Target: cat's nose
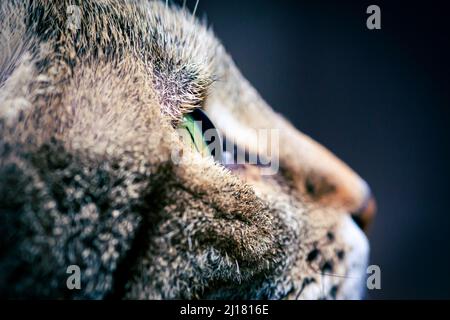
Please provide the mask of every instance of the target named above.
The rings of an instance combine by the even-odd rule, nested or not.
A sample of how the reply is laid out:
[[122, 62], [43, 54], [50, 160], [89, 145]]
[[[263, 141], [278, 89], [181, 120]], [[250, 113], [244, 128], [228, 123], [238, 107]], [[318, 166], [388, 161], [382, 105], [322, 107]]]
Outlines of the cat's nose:
[[375, 203], [368, 184], [346, 164], [318, 143], [302, 133], [297, 132], [285, 138], [291, 143], [281, 146], [281, 154], [284, 166], [290, 174], [289, 177], [293, 180], [295, 188], [308, 199], [314, 203], [327, 207], [337, 209], [344, 212], [350, 213], [354, 220], [363, 230], [367, 229], [375, 214]]
[[376, 203], [375, 199], [371, 193], [370, 189], [368, 189], [366, 199], [358, 210], [351, 213], [351, 216], [354, 222], [365, 232], [367, 232], [374, 218], [376, 210]]

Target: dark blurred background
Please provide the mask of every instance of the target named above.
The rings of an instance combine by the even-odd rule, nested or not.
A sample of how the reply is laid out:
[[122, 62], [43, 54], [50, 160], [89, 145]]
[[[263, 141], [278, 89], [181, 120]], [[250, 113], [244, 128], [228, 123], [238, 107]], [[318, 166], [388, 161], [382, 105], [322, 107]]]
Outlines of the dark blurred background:
[[[381, 266], [382, 289], [368, 292], [369, 298], [381, 299], [398, 298], [450, 298], [450, 214], [448, 205], [449, 197], [449, 101], [450, 49], [449, 14], [444, 1], [428, 1], [418, 4], [408, 1], [347, 1], [201, 0], [197, 13], [200, 18], [205, 16], [244, 74], [274, 109], [282, 113], [300, 129], [322, 143], [344, 160], [369, 182], [377, 199], [379, 211], [370, 236], [372, 246], [371, 263]], [[382, 29], [371, 31], [366, 28], [366, 7], [375, 3], [381, 7]], [[190, 9], [194, 8], [195, 0], [188, 0]]]

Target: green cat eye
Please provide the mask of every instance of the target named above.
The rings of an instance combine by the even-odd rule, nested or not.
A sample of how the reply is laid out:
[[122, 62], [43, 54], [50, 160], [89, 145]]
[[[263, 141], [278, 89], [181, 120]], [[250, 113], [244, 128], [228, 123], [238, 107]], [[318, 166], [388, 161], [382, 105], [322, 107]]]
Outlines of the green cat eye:
[[201, 155], [205, 157], [211, 155], [209, 148], [206, 142], [201, 128], [200, 127], [199, 122], [195, 120], [191, 114], [187, 114], [183, 116], [183, 121], [179, 128], [185, 130], [181, 130], [181, 133], [184, 134], [184, 140], [191, 143], [191, 147], [195, 148]]
[[183, 140], [187, 143], [204, 157], [208, 157], [210, 156], [214, 157], [215, 161], [221, 163], [222, 159], [222, 141], [219, 133], [211, 121], [207, 116], [206, 113], [199, 109], [195, 109], [193, 112], [184, 115], [182, 123], [179, 126], [179, 131]]

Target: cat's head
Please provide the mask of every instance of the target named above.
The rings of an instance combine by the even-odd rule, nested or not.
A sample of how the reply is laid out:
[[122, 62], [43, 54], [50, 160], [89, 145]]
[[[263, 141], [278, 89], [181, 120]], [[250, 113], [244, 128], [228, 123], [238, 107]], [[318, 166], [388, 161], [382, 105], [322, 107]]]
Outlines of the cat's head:
[[[108, 1], [71, 2], [9, 1], [1, 3], [0, 86], [0, 264], [1, 295], [11, 297], [118, 298], [261, 298], [279, 299], [360, 298], [363, 291], [369, 246], [363, 231], [373, 215], [374, 205], [368, 186], [361, 178], [327, 150], [299, 131], [267, 105], [240, 73], [213, 33], [182, 8], [157, 1]], [[66, 285], [69, 265], [77, 265], [81, 271], [81, 290], [69, 290]], [[206, 145], [213, 132], [216, 150]], [[218, 148], [218, 132], [226, 149]]]

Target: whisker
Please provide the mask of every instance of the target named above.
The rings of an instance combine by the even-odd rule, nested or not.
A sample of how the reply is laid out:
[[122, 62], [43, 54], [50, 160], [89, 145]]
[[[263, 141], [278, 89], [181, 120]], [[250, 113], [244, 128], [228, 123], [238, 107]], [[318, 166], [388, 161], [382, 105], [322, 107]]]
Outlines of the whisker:
[[193, 16], [195, 16], [198, 6], [199, 2], [199, 0], [197, 0], [193, 11]]
[[318, 270], [311, 266], [310, 266], [313, 271], [317, 274], [319, 274], [323, 276], [327, 276], [341, 278], [353, 279], [357, 279], [360, 277], [344, 275], [331, 273], [325, 272]]

